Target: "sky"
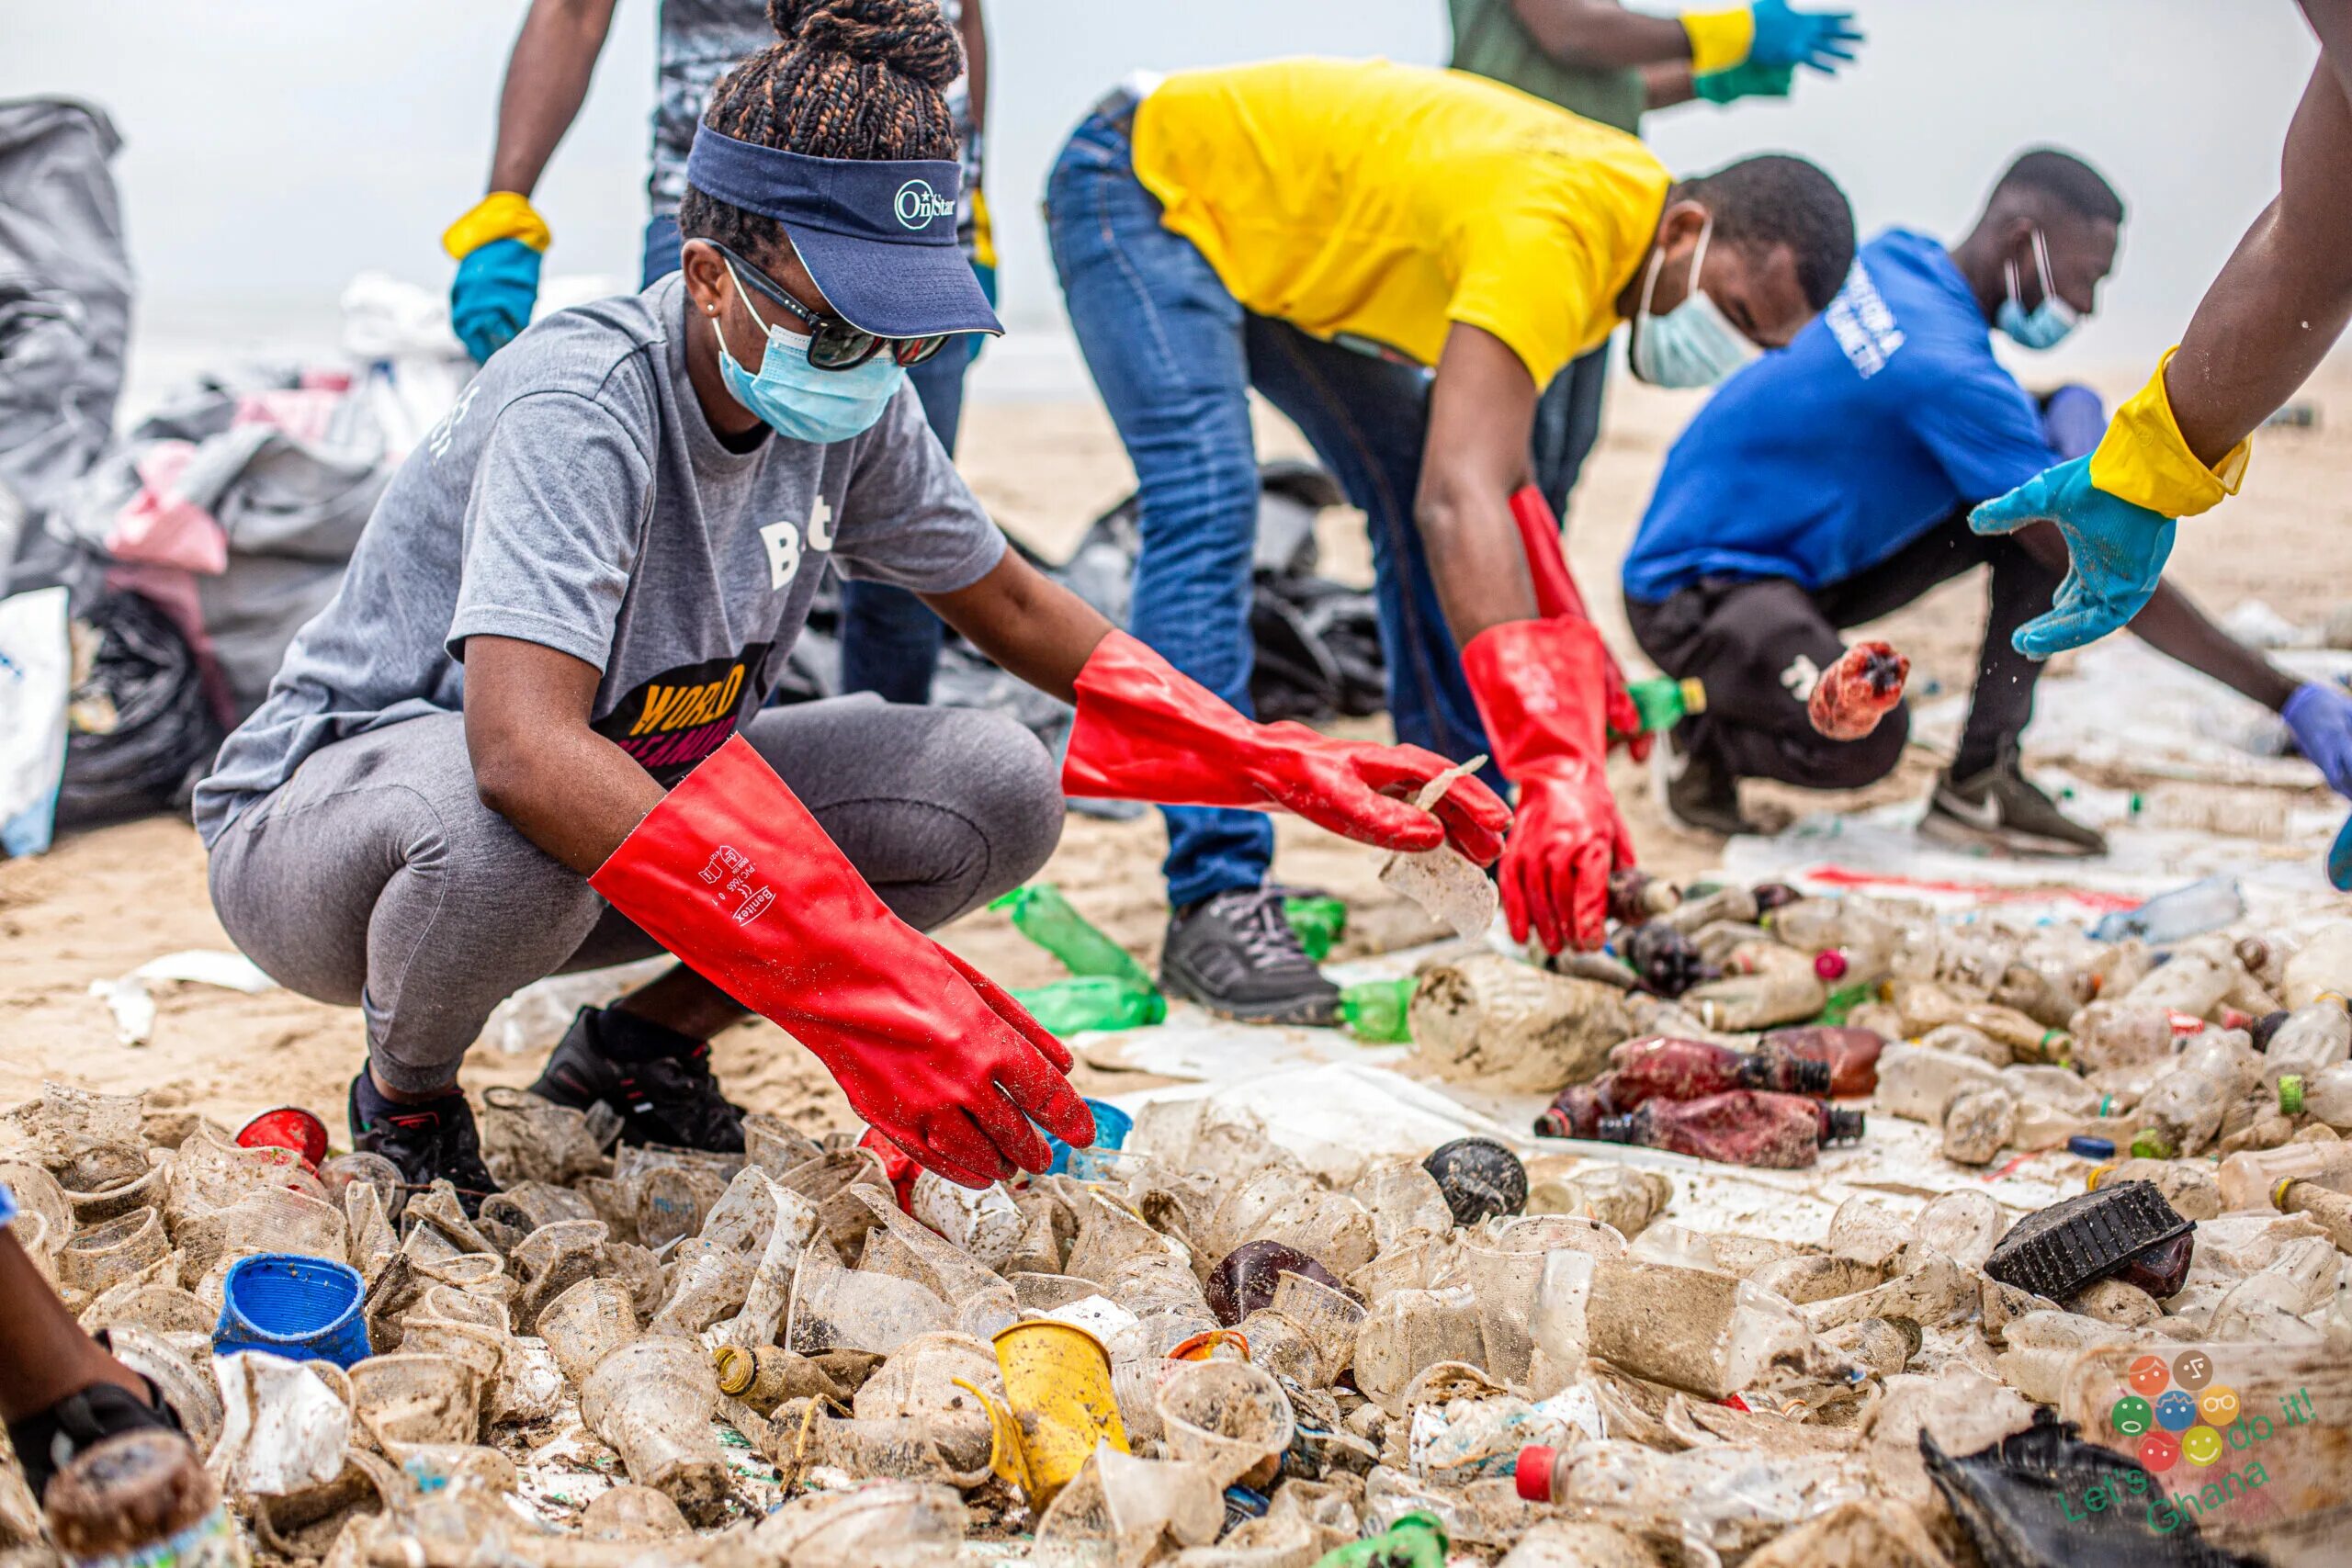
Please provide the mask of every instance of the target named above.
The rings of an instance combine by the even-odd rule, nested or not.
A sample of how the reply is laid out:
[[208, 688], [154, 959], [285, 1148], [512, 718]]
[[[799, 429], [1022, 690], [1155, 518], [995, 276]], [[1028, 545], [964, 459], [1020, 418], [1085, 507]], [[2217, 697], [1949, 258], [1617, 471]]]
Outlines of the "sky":
[[[0, 96], [73, 95], [104, 106], [127, 141], [117, 165], [141, 292], [141, 332], [228, 342], [260, 328], [331, 331], [336, 295], [352, 275], [371, 267], [441, 289], [451, 273], [437, 236], [481, 195], [493, 135], [496, 93], [523, 0], [411, 0], [374, 6], [301, 0], [79, 0], [72, 6], [8, 6], [0, 15]], [[1698, 171], [1754, 151], [1810, 155], [1846, 186], [1864, 236], [1894, 222], [1956, 236], [2008, 156], [2037, 142], [2065, 146], [2106, 171], [2130, 206], [2120, 264], [2097, 319], [2041, 366], [2057, 371], [2145, 362], [2176, 338], [2206, 284], [2276, 187], [2279, 140], [2316, 52], [2290, 0], [1852, 0], [1868, 39], [1859, 64], [1835, 81], [1804, 73], [1788, 104], [1694, 105], [1651, 117], [1645, 134], [1671, 168]], [[1005, 319], [1016, 333], [1049, 339], [1063, 327], [1035, 205], [1053, 152], [1087, 106], [1127, 73], [1310, 52], [1441, 63], [1449, 36], [1442, 0], [988, 0], [992, 47], [988, 188], [999, 231]], [[599, 273], [635, 287], [658, 0], [623, 0], [587, 106], [537, 197], [556, 235], [549, 273]]]

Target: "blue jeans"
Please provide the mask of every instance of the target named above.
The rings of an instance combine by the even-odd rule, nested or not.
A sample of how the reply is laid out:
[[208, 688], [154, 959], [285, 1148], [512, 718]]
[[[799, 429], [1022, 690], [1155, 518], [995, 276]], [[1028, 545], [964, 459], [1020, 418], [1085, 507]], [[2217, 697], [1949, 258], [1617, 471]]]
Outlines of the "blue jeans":
[[[1078, 342], [1138, 477], [1141, 544], [1129, 629], [1179, 669], [1247, 714], [1252, 652], [1248, 619], [1260, 490], [1247, 395], [1252, 385], [1294, 421], [1368, 520], [1392, 717], [1398, 738], [1460, 761], [1487, 749], [1453, 638], [1442, 615], [1412, 513], [1427, 424], [1427, 377], [1418, 369], [1344, 350], [1242, 308], [1192, 243], [1160, 226], [1161, 206], [1136, 179], [1127, 129], [1097, 114], [1072, 133], [1047, 181], [1047, 223], [1053, 256]], [[1170, 807], [1166, 874], [1171, 903], [1181, 907], [1228, 889], [1261, 885], [1272, 863], [1272, 828], [1260, 812]]]
[[[913, 592], [886, 584], [844, 580], [842, 584], [842, 694], [870, 691], [893, 703], [927, 704], [944, 634], [944, 625]], [[908, 372], [933, 434], [951, 456], [955, 449], [963, 400], [964, 375], [975, 353], [971, 340], [958, 339]], [[642, 287], [679, 268], [682, 243], [674, 215], [662, 214], [650, 220], [644, 231]]]

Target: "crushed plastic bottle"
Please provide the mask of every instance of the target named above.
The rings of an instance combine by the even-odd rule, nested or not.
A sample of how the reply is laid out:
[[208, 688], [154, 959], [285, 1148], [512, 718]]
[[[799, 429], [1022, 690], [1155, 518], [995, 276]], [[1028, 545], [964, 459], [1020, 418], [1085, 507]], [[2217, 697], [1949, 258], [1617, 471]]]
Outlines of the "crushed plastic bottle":
[[2225, 874], [2205, 878], [2154, 897], [2132, 910], [2113, 912], [2102, 918], [2089, 932], [2098, 941], [2117, 942], [2134, 937], [2159, 945], [2182, 942], [2228, 925], [2245, 915], [2244, 897], [2235, 878]]
[[1328, 957], [1346, 930], [1348, 912], [1344, 901], [1325, 892], [1286, 895], [1283, 906], [1284, 917], [1310, 960], [1319, 963]]
[[1900, 703], [1909, 671], [1909, 659], [1883, 641], [1871, 640], [1852, 645], [1818, 677], [1807, 700], [1808, 719], [1816, 732], [1833, 740], [1852, 741], [1870, 736], [1885, 714]]
[[1794, 1169], [1813, 1164], [1825, 1143], [1860, 1139], [1863, 1132], [1862, 1112], [1833, 1110], [1825, 1103], [1796, 1096], [1741, 1089], [1684, 1102], [1652, 1100], [1629, 1114], [1601, 1119], [1595, 1135], [1609, 1142], [1639, 1144], [1725, 1163]]
[[1079, 976], [1034, 987], [1013, 989], [1011, 994], [1047, 1030], [1058, 1036], [1088, 1031], [1122, 1029], [1159, 1024], [1166, 1021], [1166, 1000], [1156, 987], [1138, 984], [1128, 978], [1102, 976]]
[[1342, 1023], [1355, 1037], [1372, 1043], [1409, 1043], [1412, 1038], [1408, 1010], [1418, 982], [1408, 978], [1357, 982], [1341, 988], [1338, 1006]]
[[1062, 963], [1075, 976], [1125, 980], [1144, 990], [1155, 989], [1154, 981], [1139, 962], [1079, 913], [1054, 884], [1035, 882], [993, 899], [989, 908], [1007, 911], [1015, 928]]
[[1817, 1024], [1769, 1032], [1759, 1041], [1759, 1049], [1780, 1051], [1807, 1061], [1822, 1063], [1829, 1068], [1828, 1096], [1841, 1100], [1873, 1094], [1878, 1085], [1878, 1065], [1888, 1042], [1878, 1031], [1849, 1025]]

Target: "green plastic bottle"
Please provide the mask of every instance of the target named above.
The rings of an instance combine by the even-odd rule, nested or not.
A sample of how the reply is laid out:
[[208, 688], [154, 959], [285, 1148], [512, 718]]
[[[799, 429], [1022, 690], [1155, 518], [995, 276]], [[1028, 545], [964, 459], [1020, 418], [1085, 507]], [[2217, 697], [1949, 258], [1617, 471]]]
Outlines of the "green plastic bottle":
[[1410, 1043], [1411, 1036], [1407, 1008], [1419, 982], [1411, 977], [1360, 982], [1341, 988], [1338, 1006], [1343, 1024], [1352, 1033], [1366, 1043]]
[[1705, 712], [1706, 699], [1703, 685], [1695, 678], [1677, 680], [1664, 676], [1627, 682], [1627, 691], [1640, 715], [1641, 732], [1654, 733], [1668, 729], [1687, 716]]
[[1109, 1030], [1159, 1024], [1166, 1019], [1166, 1000], [1156, 988], [1119, 977], [1089, 976], [1052, 982], [1039, 987], [1013, 989], [1011, 994], [1049, 1031], [1058, 1036], [1091, 1030]]
[[1013, 924], [1023, 934], [1057, 958], [1074, 976], [1104, 977], [1126, 981], [1144, 990], [1157, 989], [1151, 976], [1134, 957], [1080, 915], [1053, 884], [1038, 883], [1018, 888], [991, 902], [989, 908], [1009, 910]]
[[1403, 1515], [1386, 1532], [1336, 1549], [1319, 1559], [1314, 1568], [1445, 1568], [1449, 1541], [1442, 1521], [1433, 1513], [1419, 1510]]
[[1318, 963], [1327, 957], [1346, 927], [1347, 910], [1343, 902], [1333, 896], [1318, 895], [1285, 897], [1283, 908], [1284, 918], [1299, 939], [1309, 959]]

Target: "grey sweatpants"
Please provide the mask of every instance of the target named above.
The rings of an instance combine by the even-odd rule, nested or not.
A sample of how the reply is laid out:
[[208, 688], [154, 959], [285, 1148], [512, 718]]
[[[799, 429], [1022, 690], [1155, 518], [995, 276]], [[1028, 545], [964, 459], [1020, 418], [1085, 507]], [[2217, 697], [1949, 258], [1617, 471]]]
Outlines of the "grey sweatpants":
[[[604, 901], [582, 877], [542, 852], [478, 798], [459, 714], [412, 720], [320, 750], [275, 792], [246, 807], [212, 846], [209, 878], [215, 908], [234, 942], [276, 981], [313, 998], [363, 1008], [374, 1071], [392, 1090], [424, 1094], [447, 1086], [494, 1007], [514, 991], [551, 974], [605, 966], [657, 954], [658, 944]], [[869, 694], [761, 711], [742, 730], [889, 908], [916, 929], [932, 930], [1027, 880], [1053, 852], [1064, 809], [1057, 771], [1045, 747], [1010, 717], [968, 710], [890, 705]]]

